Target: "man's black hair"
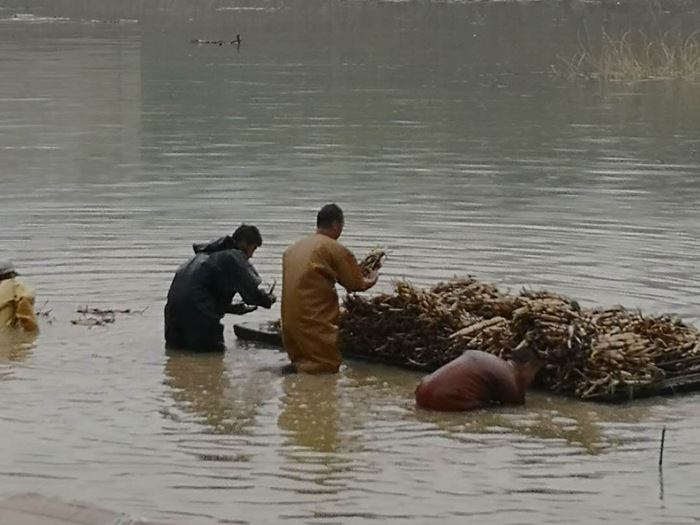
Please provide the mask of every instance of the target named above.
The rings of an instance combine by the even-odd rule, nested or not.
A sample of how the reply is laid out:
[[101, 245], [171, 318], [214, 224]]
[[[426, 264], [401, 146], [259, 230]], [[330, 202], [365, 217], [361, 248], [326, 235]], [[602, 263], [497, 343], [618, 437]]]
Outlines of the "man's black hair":
[[331, 228], [336, 221], [343, 222], [343, 211], [337, 204], [333, 203], [324, 205], [319, 211], [317, 215], [317, 228], [325, 228], [323, 229]]
[[230, 238], [237, 244], [240, 242], [245, 242], [250, 245], [261, 246], [262, 244], [262, 237], [258, 228], [253, 225], [243, 224], [237, 228]]

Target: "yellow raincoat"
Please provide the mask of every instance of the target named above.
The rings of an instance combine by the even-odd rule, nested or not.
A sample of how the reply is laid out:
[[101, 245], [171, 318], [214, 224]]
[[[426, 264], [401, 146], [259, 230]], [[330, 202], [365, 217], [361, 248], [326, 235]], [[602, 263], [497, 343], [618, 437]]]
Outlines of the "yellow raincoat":
[[317, 233], [299, 240], [283, 253], [283, 267], [281, 317], [283, 343], [288, 356], [298, 371], [312, 374], [337, 372], [341, 362], [341, 355], [337, 347], [339, 308], [339, 300], [335, 287], [336, 282], [349, 291], [359, 291], [367, 289], [367, 283], [352, 252], [337, 241], [325, 235]]
[[16, 278], [8, 278], [0, 281], [0, 330], [18, 326], [22, 328], [26, 331], [35, 331], [38, 327], [34, 306], [35, 297], [32, 289], [20, 280]]

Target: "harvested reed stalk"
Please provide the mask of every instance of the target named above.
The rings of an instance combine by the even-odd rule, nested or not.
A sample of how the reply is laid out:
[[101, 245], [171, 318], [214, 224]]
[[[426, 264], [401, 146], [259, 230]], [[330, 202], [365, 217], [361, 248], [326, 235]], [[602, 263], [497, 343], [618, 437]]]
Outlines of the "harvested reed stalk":
[[352, 353], [382, 356], [388, 359], [398, 358], [422, 363], [426, 368], [435, 368], [457, 357], [461, 352], [450, 352], [449, 336], [467, 323], [473, 322], [475, 318], [471, 316], [456, 316], [449, 306], [442, 302], [440, 296], [429, 291], [417, 289], [406, 283], [400, 282], [395, 285], [395, 294], [381, 294], [369, 299], [354, 295], [350, 295], [346, 298], [341, 319], [341, 350]]
[[474, 323], [466, 327], [461, 329], [449, 336], [451, 340], [452, 339], [458, 337], [463, 337], [475, 333], [506, 321], [504, 318], [496, 316], [490, 319]]
[[380, 269], [383, 266], [383, 262], [386, 257], [385, 251], [379, 248], [377, 248], [370, 251], [359, 263], [360, 268], [363, 276], [368, 277], [373, 272]]
[[393, 294], [382, 294], [371, 298], [349, 295], [345, 301], [340, 323], [341, 351], [384, 358], [393, 362], [419, 363], [428, 370], [436, 368], [458, 356], [466, 349], [479, 349], [507, 359], [515, 348], [529, 347], [544, 362], [537, 383], [552, 391], [571, 394], [586, 399], [647, 387], [665, 379], [700, 371], [700, 335], [698, 330], [671, 316], [648, 316], [619, 307], [603, 310], [582, 309], [576, 302], [563, 296], [547, 292], [522, 292], [516, 296], [503, 295], [493, 286], [468, 278], [441, 283], [429, 289], [418, 289], [405, 282], [396, 282]]

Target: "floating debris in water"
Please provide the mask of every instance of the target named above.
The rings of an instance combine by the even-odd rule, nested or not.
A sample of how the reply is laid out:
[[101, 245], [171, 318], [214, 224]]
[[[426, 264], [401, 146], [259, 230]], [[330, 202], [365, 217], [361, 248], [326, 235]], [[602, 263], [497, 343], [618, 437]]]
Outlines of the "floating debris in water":
[[9, 18], [0, 19], [0, 21], [24, 22], [31, 23], [39, 23], [62, 22], [66, 22], [71, 20], [68, 18], [57, 16], [39, 16], [32, 14], [18, 13], [13, 15]]
[[81, 326], [93, 327], [94, 326], [104, 326], [115, 322], [115, 316], [102, 316], [87, 315], [71, 320], [71, 324]]
[[147, 309], [147, 307], [143, 309], [139, 310], [127, 309], [110, 309], [92, 308], [88, 308], [86, 305], [84, 308], [80, 308], [76, 310], [76, 312], [88, 315], [92, 315], [105, 316], [119, 314], [140, 314], [144, 313]]
[[94, 20], [89, 21], [93, 24], [119, 24], [134, 23], [138, 23], [138, 20], [131, 19], [127, 19], [116, 18], [112, 19]]
[[222, 46], [226, 44], [235, 45], [240, 45], [242, 41], [239, 34], [237, 34], [235, 39], [230, 41], [220, 40], [195, 39], [190, 40], [190, 43], [195, 44], [206, 44], [217, 45]]
[[36, 316], [46, 319], [49, 324], [54, 324], [52, 323], [57, 319], [52, 315], [53, 309], [45, 309], [48, 304], [48, 299], [41, 307], [36, 310]]
[[106, 326], [115, 322], [117, 314], [143, 314], [147, 309], [147, 307], [141, 310], [127, 309], [113, 309], [91, 308], [87, 306], [76, 309], [76, 312], [82, 315], [81, 316], [70, 321], [72, 325], [92, 327], [95, 326]]

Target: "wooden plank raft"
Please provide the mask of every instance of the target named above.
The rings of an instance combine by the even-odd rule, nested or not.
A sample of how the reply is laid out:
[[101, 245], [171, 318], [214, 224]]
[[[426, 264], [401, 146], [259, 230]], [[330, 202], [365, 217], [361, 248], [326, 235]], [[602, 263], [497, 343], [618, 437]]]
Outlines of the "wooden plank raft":
[[[251, 323], [242, 323], [233, 325], [234, 333], [239, 339], [272, 347], [276, 349], [283, 349], [281, 334], [277, 330], [264, 323], [259, 325], [255, 325]], [[344, 351], [343, 358], [359, 361], [369, 362], [397, 367], [409, 370], [428, 372], [435, 370], [422, 365], [408, 361], [398, 355], [395, 359], [389, 356], [380, 356], [352, 353]]]
[[[637, 399], [659, 396], [667, 396], [700, 391], [700, 371], [697, 366], [691, 366], [688, 362], [685, 367], [686, 374], [676, 372], [665, 380], [645, 385], [629, 385], [610, 394], [603, 394], [591, 397], [587, 401], [610, 403], [621, 403]], [[233, 326], [235, 335], [240, 339], [276, 348], [282, 348], [282, 341], [280, 332], [267, 323], [258, 324], [248, 323], [240, 323]], [[394, 358], [343, 352], [343, 357], [353, 360], [372, 362], [420, 372], [429, 373], [435, 370], [435, 366], [426, 366], [405, 359], [399, 356]]]
[[82, 504], [72, 503], [66, 503], [56, 499], [46, 497], [36, 494], [19, 494], [0, 501], [0, 524], [5, 525], [133, 525], [137, 524], [150, 525], [159, 525], [154, 522], [144, 520]]

